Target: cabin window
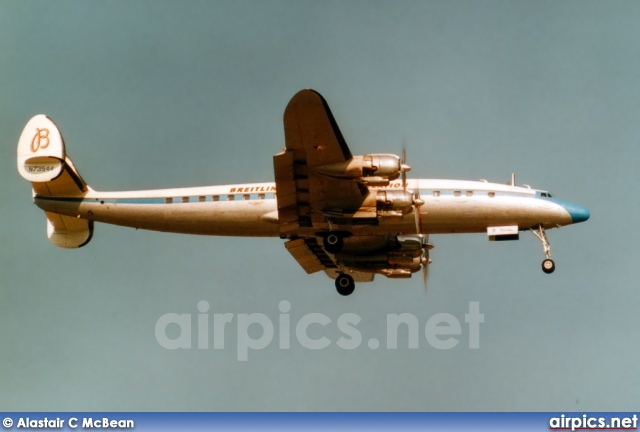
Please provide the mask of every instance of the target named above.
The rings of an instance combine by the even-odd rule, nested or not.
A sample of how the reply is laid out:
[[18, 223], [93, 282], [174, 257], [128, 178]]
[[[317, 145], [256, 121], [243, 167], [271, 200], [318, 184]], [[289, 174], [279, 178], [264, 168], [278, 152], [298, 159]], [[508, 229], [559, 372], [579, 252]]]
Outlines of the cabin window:
[[166, 204], [170, 204], [173, 203], [173, 198], [172, 198], [168, 197], [170, 198], [165, 198], [165, 202]]
[[243, 196], [243, 200], [249, 200], [250, 198], [250, 194], [244, 194]]
[[495, 192], [488, 192], [488, 196], [492, 198], [495, 197]]
[[235, 200], [235, 195], [228, 195], [228, 200], [231, 201]]
[[182, 203], [188, 203], [189, 201], [189, 197], [182, 197]]
[[461, 196], [461, 191], [454, 191], [454, 196], [458, 197]]
[[262, 200], [265, 199], [265, 195], [266, 194], [262, 193], [258, 195], [258, 199]]
[[466, 191], [466, 196], [471, 196], [473, 195], [473, 191]]
[[199, 196], [198, 199], [199, 202], [204, 202], [206, 201], [206, 197], [204, 196]]
[[220, 199], [221, 198], [217, 195], [213, 195], [215, 196], [212, 196], [212, 200], [215, 201], [219, 201]]
[[435, 197], [439, 197], [440, 195], [440, 191], [433, 191], [433, 196]]

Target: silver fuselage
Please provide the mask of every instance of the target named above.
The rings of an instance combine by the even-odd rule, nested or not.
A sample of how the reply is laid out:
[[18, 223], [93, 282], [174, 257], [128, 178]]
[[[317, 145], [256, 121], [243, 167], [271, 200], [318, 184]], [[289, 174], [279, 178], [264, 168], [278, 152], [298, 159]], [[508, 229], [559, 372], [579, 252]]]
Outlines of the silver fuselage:
[[[205, 235], [272, 237], [280, 235], [275, 183], [258, 183], [194, 188], [117, 192], [98, 192], [90, 189], [83, 197], [46, 197], [35, 195], [34, 200], [37, 206], [46, 211], [93, 221], [156, 231]], [[408, 181], [407, 188], [418, 191], [424, 203], [420, 208], [420, 232], [427, 234], [486, 232], [489, 226], [517, 226], [522, 230], [539, 225], [551, 228], [582, 221], [588, 214], [585, 208], [548, 197], [546, 192], [528, 188], [477, 181], [420, 179]], [[381, 218], [377, 226], [354, 226], [354, 235], [414, 233], [416, 224], [414, 213], [401, 217]], [[403, 186], [397, 181], [382, 189], [398, 189]]]

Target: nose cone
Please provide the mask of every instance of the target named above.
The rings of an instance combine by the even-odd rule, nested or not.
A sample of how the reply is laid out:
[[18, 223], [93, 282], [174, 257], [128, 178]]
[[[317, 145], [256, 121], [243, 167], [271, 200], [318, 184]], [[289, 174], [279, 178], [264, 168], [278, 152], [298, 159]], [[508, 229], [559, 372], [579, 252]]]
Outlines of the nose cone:
[[590, 218], [590, 213], [588, 209], [582, 206], [575, 204], [567, 202], [562, 202], [561, 204], [565, 210], [569, 213], [572, 219], [572, 223], [577, 223], [586, 221]]

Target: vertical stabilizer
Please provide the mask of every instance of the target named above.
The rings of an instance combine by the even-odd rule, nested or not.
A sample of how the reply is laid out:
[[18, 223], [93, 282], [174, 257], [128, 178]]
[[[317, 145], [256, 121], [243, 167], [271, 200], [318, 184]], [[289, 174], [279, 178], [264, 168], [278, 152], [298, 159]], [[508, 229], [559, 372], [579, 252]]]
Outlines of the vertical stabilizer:
[[[64, 141], [59, 130], [52, 120], [44, 115], [35, 115], [26, 125], [19, 139], [17, 151], [17, 167], [21, 176], [31, 182], [34, 196], [54, 198], [82, 197], [89, 189], [66, 154]], [[90, 241], [93, 231], [93, 221], [61, 215], [50, 212], [45, 212], [47, 217], [47, 235], [51, 242], [57, 246], [65, 248], [75, 248], [83, 246]]]

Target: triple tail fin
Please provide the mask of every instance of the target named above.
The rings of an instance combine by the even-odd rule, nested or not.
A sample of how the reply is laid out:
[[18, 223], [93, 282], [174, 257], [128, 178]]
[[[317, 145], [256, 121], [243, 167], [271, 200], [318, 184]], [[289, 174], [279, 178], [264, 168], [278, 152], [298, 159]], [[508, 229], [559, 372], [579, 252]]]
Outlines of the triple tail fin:
[[[90, 189], [80, 175], [66, 154], [64, 141], [59, 130], [53, 121], [44, 115], [35, 115], [26, 125], [19, 139], [17, 151], [17, 168], [22, 177], [31, 182], [34, 197], [83, 197]], [[47, 220], [47, 234], [51, 242], [57, 246], [67, 248], [75, 248], [83, 246], [90, 241], [93, 231], [93, 221], [46, 212]]]

